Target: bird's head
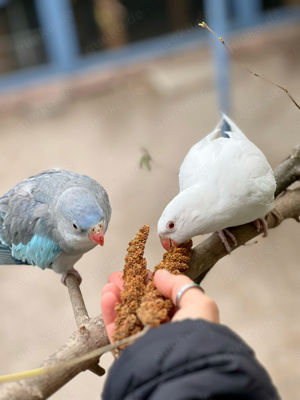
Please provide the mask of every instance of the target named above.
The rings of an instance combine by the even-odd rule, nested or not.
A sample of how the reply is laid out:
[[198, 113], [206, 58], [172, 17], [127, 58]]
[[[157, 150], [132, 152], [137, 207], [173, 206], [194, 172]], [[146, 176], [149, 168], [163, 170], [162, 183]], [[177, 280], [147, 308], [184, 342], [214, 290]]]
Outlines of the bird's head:
[[169, 203], [163, 212], [158, 222], [158, 234], [162, 245], [167, 251], [172, 247], [177, 247], [186, 240], [185, 221], [185, 211], [181, 203], [182, 202], [178, 200], [179, 194]]
[[82, 251], [86, 251], [92, 248], [97, 244], [104, 245], [104, 236], [110, 219], [111, 211], [109, 202], [105, 202], [100, 205], [98, 200], [91, 193], [87, 192], [83, 189], [74, 187], [66, 190], [59, 200], [57, 207], [59, 217], [57, 224], [61, 239], [67, 249]]
[[194, 188], [187, 188], [179, 193], [166, 207], [161, 216], [158, 222], [158, 234], [163, 247], [168, 250], [172, 247], [176, 247], [197, 235], [202, 234], [206, 216], [202, 210], [201, 203], [199, 203], [199, 193], [197, 196], [197, 190]]
[[[168, 251], [171, 247], [178, 247], [180, 243], [178, 243], [173, 240], [169, 237], [168, 236], [167, 237], [168, 233], [164, 234], [159, 234], [159, 237], [162, 245], [164, 249]], [[169, 222], [167, 225], [176, 227], [175, 226], [175, 222], [173, 221], [169, 221]]]

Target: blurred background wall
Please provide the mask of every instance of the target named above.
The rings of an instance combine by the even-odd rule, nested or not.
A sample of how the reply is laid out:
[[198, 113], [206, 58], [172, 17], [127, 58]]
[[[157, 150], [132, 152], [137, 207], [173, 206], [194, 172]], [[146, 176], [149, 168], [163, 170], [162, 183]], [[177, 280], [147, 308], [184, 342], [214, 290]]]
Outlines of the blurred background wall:
[[[103, 66], [120, 66], [144, 58], [156, 58], [172, 51], [178, 51], [181, 44], [185, 47], [197, 46], [200, 38], [207, 34], [197, 27], [197, 23], [204, 18], [216, 26], [223, 35], [230, 31], [252, 27], [259, 23], [272, 24], [277, 10], [279, 14], [276, 23], [299, 19], [298, 0], [254, 0], [250, 1], [228, 0], [159, 0], [154, 2], [147, 0], [85, 0], [0, 0], [0, 71], [1, 75], [0, 88], [12, 88], [14, 84], [27, 85], [42, 77], [46, 78], [56, 74], [82, 70], [92, 65]], [[163, 46], [159, 46], [163, 34], [165, 38]]]
[[[220, 42], [197, 24], [204, 20], [226, 41], [234, 58], [261, 75], [287, 88], [299, 103], [300, 99], [299, 67], [300, 63], [300, 2], [295, 0], [188, 0], [93, 0], [0, 0], [0, 136], [2, 153], [0, 159], [0, 193], [4, 193], [18, 182], [44, 169], [58, 166], [88, 175], [99, 181], [108, 190], [113, 212], [104, 247], [94, 249], [76, 264], [83, 278], [82, 291], [91, 316], [100, 314], [100, 291], [111, 272], [122, 269], [128, 243], [142, 225], [149, 224], [151, 229], [146, 251], [149, 269], [160, 262], [163, 252], [156, 233], [156, 223], [166, 205], [178, 192], [177, 174], [182, 160], [191, 146], [213, 130], [219, 119], [221, 110], [228, 112], [248, 137], [262, 149], [273, 168], [279, 164], [299, 141], [300, 117], [299, 111], [283, 92], [266, 82], [251, 75], [229, 56]], [[300, 302], [299, 241], [299, 227], [295, 221], [286, 221], [280, 227], [270, 232], [268, 237], [241, 248], [219, 262], [204, 280], [203, 285], [220, 307], [222, 321], [247, 340], [270, 373], [284, 400], [299, 398], [300, 342], [300, 326], [298, 306]], [[4, 374], [37, 367], [44, 358], [62, 345], [76, 327], [67, 292], [56, 273], [28, 266], [0, 266], [1, 319], [0, 338], [1, 354], [0, 373]], [[87, 370], [51, 398], [58, 400], [98, 399], [103, 382]], [[138, 167], [145, 147], [153, 158], [151, 171]], [[108, 367], [113, 360], [109, 354], [103, 357], [104, 366]], [[203, 237], [193, 240], [196, 245]]]

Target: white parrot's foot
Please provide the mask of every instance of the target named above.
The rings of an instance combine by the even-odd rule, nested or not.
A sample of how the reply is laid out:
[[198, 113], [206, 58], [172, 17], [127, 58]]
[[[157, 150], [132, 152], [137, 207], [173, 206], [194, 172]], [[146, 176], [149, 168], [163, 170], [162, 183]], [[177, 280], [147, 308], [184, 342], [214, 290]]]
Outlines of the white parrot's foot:
[[231, 248], [226, 237], [226, 234], [233, 242], [235, 247], [236, 245], [237, 247], [237, 241], [234, 235], [227, 229], [222, 229], [224, 230], [218, 231], [218, 233], [220, 238], [226, 249], [229, 254], [231, 253]]
[[258, 232], [260, 232], [262, 228], [263, 230], [263, 237], [266, 237], [268, 233], [268, 226], [265, 220], [266, 219], [257, 219], [253, 222]]
[[77, 278], [79, 285], [81, 284], [82, 280], [82, 279], [78, 271], [74, 269], [70, 269], [72, 270], [67, 271], [67, 273], [63, 274], [61, 280], [62, 283], [66, 286], [67, 286], [66, 283], [66, 279], [67, 275], [71, 274], [75, 276]]

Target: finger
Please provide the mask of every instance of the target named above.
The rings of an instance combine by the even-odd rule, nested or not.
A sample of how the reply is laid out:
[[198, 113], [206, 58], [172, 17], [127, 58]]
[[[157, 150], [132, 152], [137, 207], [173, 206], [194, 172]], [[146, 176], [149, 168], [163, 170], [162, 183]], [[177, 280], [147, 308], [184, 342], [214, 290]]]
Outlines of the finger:
[[[154, 277], [154, 281], [157, 288], [164, 296], [171, 299], [174, 304], [176, 304], [176, 297], [178, 292], [183, 286], [194, 282], [191, 279], [184, 275], [176, 275], [172, 274], [165, 270], [158, 270]], [[196, 293], [197, 298], [201, 299], [205, 294], [196, 288], [191, 288], [184, 294], [180, 300], [180, 306], [183, 307], [186, 305], [191, 303], [191, 299], [193, 300], [192, 303], [193, 305], [195, 303], [194, 296]], [[184, 296], [186, 293], [187, 295], [189, 291], [189, 296]]]
[[112, 283], [107, 283], [102, 289], [102, 296], [107, 293], [112, 293], [116, 296], [118, 300], [116, 301], [121, 302], [120, 294], [121, 290], [120, 289], [116, 284]]
[[117, 296], [113, 293], [111, 292], [107, 292], [102, 295], [101, 300], [101, 308], [104, 322], [108, 336], [111, 342], [112, 342], [112, 338], [115, 326], [114, 322], [116, 317], [115, 305], [118, 300]]
[[[174, 316], [173, 321], [180, 320], [187, 318], [191, 318], [195, 319], [200, 318], [217, 323], [219, 322], [219, 312], [216, 303], [197, 288], [190, 288], [185, 292], [183, 293], [180, 299], [180, 307]], [[166, 297], [170, 298], [175, 305], [178, 291], [185, 285], [194, 282], [184, 275], [174, 275], [164, 270], [158, 270], [154, 277], [154, 281], [158, 290]]]
[[115, 306], [118, 300], [117, 296], [113, 293], [109, 292], [102, 295], [101, 300], [101, 308], [105, 325], [107, 325], [115, 321], [116, 315]]
[[147, 285], [149, 281], [153, 274], [153, 272], [148, 269], [146, 269], [147, 271], [147, 276], [145, 282], [146, 286]]
[[123, 282], [124, 284], [123, 277], [123, 273], [120, 271], [115, 271], [109, 276], [108, 281], [109, 283], [113, 283], [117, 285], [120, 289], [121, 291], [123, 288]]
[[[220, 322], [219, 315], [219, 311], [217, 306], [215, 302], [207, 296], [205, 294], [204, 297], [199, 304], [195, 304], [179, 308], [175, 314], [172, 319], [173, 322], [178, 321], [189, 318], [190, 319], [203, 319], [211, 322], [218, 323]], [[193, 289], [188, 289], [191, 290]]]

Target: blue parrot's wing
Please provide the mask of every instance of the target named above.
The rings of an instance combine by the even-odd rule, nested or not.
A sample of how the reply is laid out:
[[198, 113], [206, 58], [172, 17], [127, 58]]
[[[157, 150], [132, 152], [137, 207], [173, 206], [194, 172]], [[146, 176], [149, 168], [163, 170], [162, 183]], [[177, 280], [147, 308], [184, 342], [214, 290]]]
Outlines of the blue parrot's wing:
[[61, 249], [57, 243], [49, 237], [41, 236], [37, 234], [32, 237], [29, 243], [25, 245], [21, 243], [17, 245], [13, 244], [11, 250], [13, 258], [15, 258], [23, 263], [28, 263], [32, 265], [36, 265], [42, 269], [50, 267], [54, 259], [61, 253]]
[[28, 264], [28, 262], [23, 262], [17, 259], [12, 256], [12, 252], [10, 247], [2, 245], [0, 245], [0, 265], [9, 265], [24, 264]]
[[38, 235], [34, 235], [29, 243], [24, 246], [21, 242], [17, 245], [12, 244], [12, 248], [8, 247], [9, 246], [0, 245], [0, 265], [8, 265], [27, 264], [36, 265], [42, 269], [50, 267], [53, 261], [61, 252], [60, 247], [51, 239], [46, 237], [42, 237]]
[[0, 199], [0, 237], [1, 243], [10, 246], [14, 243], [16, 245], [20, 243], [25, 244], [29, 243], [36, 231], [36, 226], [38, 222], [41, 225], [42, 220], [47, 220], [48, 211], [49, 209], [48, 205], [38, 200], [34, 196], [35, 187], [28, 190], [21, 186], [17, 186], [16, 190], [8, 192], [8, 194]]
[[[17, 185], [0, 199], [0, 242], [2, 245], [2, 253], [0, 250], [0, 264], [12, 264], [15, 258], [15, 263], [27, 263], [36, 265], [43, 269], [49, 266], [53, 260], [61, 251], [60, 247], [52, 240], [51, 235], [52, 230], [48, 204], [42, 201], [39, 186], [39, 180], [29, 179]], [[9, 248], [11, 252], [9, 257]]]

